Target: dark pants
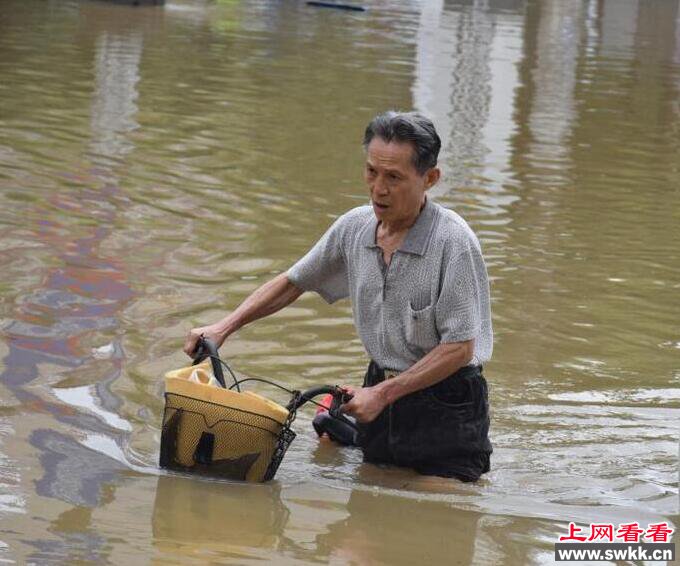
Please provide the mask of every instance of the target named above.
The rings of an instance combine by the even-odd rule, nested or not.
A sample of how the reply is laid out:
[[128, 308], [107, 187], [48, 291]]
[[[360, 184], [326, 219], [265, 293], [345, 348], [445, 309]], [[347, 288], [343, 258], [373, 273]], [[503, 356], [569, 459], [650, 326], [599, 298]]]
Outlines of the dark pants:
[[[457, 478], [463, 481], [476, 481], [480, 475], [489, 471], [492, 447], [488, 437], [489, 424], [488, 389], [480, 367], [467, 366], [432, 386], [405, 396], [386, 408], [373, 422], [359, 425], [359, 443], [366, 462], [391, 464], [413, 468], [421, 474]], [[385, 373], [376, 363], [370, 362], [364, 381], [364, 387], [373, 386], [385, 379]]]

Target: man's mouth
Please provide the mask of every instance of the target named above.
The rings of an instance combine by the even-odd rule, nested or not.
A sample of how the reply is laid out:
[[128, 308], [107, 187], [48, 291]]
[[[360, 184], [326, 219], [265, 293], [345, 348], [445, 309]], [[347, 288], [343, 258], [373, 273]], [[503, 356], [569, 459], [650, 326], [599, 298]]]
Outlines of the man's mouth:
[[380, 203], [373, 201], [374, 205], [383, 210], [387, 209], [389, 206], [390, 205]]

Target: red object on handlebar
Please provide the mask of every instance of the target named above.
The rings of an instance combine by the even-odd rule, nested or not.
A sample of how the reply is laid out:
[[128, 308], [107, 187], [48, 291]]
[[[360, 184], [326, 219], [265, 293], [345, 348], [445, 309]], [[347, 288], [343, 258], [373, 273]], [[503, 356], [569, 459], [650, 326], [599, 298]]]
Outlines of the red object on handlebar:
[[317, 415], [322, 412], [326, 412], [330, 410], [333, 400], [333, 395], [329, 393], [324, 396], [320, 401], [320, 405], [317, 409], [315, 415]]

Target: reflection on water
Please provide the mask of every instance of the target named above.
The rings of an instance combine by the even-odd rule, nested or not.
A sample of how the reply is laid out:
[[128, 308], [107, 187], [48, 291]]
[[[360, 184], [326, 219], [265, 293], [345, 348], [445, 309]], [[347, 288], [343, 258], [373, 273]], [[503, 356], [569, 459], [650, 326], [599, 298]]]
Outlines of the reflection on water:
[[136, 101], [138, 94], [136, 88], [139, 77], [139, 65], [141, 57], [143, 37], [138, 33], [119, 35], [110, 35], [105, 32], [97, 40], [95, 66], [96, 72], [94, 100], [92, 111], [92, 151], [97, 155], [101, 155], [111, 158], [121, 158], [134, 149], [125, 136], [139, 126], [134, 118], [137, 111]]
[[[131, 562], [143, 555], [162, 563], [249, 562], [412, 563], [419, 559], [448, 563], [545, 563], [566, 523], [674, 520], [678, 512], [678, 328], [680, 171], [680, 11], [677, 1], [605, 0], [376, 1], [362, 14], [313, 9], [300, 2], [184, 0], [138, 9], [95, 2], [42, 3], [11, 0], [0, 17], [0, 231], [3, 277], [0, 283], [0, 522], [0, 557], [25, 562]], [[492, 394], [494, 455], [492, 473], [475, 485], [420, 478], [412, 472], [363, 465], [360, 454], [316, 441], [307, 411], [298, 416], [298, 435], [272, 485], [246, 486], [160, 473], [157, 464], [163, 371], [186, 364], [179, 347], [187, 329], [231, 309], [258, 285], [289, 267], [341, 212], [366, 200], [361, 184], [361, 131], [371, 115], [387, 107], [416, 108], [433, 116], [442, 134], [444, 178], [432, 195], [468, 218], [482, 240], [492, 282], [496, 349], [486, 371]], [[245, 375], [263, 375], [297, 387], [360, 380], [366, 362], [347, 303], [330, 306], [306, 295], [295, 306], [240, 332], [222, 350]]]
[[[467, 512], [453, 513], [449, 505], [423, 500], [415, 500], [392, 495], [379, 495], [363, 490], [353, 490], [346, 504], [347, 516], [329, 526], [326, 532], [316, 537], [320, 557], [332, 556], [344, 563], [365, 564], [410, 564], [423, 562], [430, 563], [453, 563], [468, 564], [473, 562], [479, 515]], [[431, 543], [424, 546], [410, 544], [414, 525], [427, 525]], [[381, 502], [376, 505], [378, 496]]]
[[156, 487], [152, 520], [153, 542], [159, 552], [177, 557], [199, 557], [203, 553], [213, 553], [227, 559], [239, 560], [248, 557], [248, 549], [270, 550], [280, 550], [294, 543], [285, 540], [284, 530], [289, 519], [289, 511], [281, 499], [280, 486], [233, 485], [216, 482], [198, 481], [194, 478], [160, 476]]
[[536, 59], [532, 71], [534, 93], [529, 112], [528, 125], [532, 139], [529, 153], [537, 167], [555, 168], [569, 166], [565, 161], [570, 150], [566, 143], [575, 120], [575, 93], [577, 77], [576, 69], [579, 52], [583, 46], [583, 33], [586, 5], [580, 2], [547, 1], [541, 5], [541, 13], [535, 40]]

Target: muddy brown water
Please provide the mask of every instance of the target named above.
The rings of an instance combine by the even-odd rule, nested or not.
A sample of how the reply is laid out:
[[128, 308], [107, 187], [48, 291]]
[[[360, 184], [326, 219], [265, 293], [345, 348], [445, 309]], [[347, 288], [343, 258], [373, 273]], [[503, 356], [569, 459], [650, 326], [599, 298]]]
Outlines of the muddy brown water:
[[[0, 560], [21, 563], [126, 563], [541, 564], [553, 561], [553, 544], [569, 523], [677, 522], [680, 355], [680, 13], [678, 1], [606, 0], [370, 1], [364, 14], [315, 9], [296, 1], [169, 1], [162, 7], [132, 8], [100, 2], [5, 0], [0, 15]], [[415, 108], [432, 115], [442, 135], [444, 177], [431, 196], [466, 217], [482, 240], [492, 282], [495, 352], [485, 371], [491, 385], [493, 470], [476, 485], [420, 478], [407, 471], [363, 465], [357, 452], [318, 443], [310, 427], [311, 411], [303, 411], [295, 422], [298, 436], [272, 484], [241, 485], [164, 473], [157, 468], [163, 372], [183, 365], [182, 338], [190, 326], [215, 320], [263, 282], [291, 266], [340, 213], [367, 200], [361, 181], [361, 132], [371, 115], [388, 107]], [[305, 296], [290, 308], [239, 332], [221, 350], [241, 374], [268, 376], [300, 389], [316, 383], [359, 383], [366, 360], [345, 301], [328, 307], [317, 296]]]

